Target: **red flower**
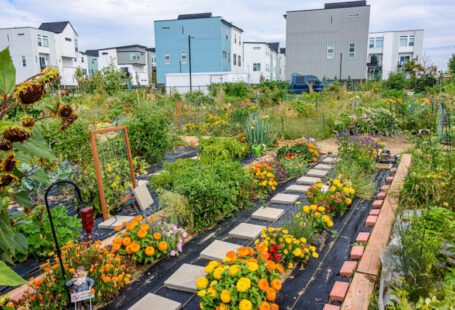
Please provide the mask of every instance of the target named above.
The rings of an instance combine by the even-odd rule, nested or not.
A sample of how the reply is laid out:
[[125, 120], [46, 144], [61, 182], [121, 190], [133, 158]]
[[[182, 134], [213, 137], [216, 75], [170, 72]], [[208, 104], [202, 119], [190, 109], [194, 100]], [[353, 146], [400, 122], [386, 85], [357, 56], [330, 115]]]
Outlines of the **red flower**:
[[275, 259], [278, 263], [279, 262], [282, 260], [282, 255], [278, 254], [275, 255]]

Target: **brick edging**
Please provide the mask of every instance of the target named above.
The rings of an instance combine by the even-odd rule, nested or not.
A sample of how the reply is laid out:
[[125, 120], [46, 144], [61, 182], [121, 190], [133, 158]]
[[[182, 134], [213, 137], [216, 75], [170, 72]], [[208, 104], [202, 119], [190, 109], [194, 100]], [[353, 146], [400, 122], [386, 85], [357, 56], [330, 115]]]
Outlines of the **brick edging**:
[[411, 154], [404, 154], [401, 159], [400, 163], [395, 174], [393, 181], [389, 188], [375, 225], [371, 233], [363, 255], [350, 285], [348, 292], [341, 308], [343, 310], [368, 310], [369, 300], [379, 275], [381, 264], [380, 256], [383, 250], [389, 241], [396, 212], [399, 200], [399, 194], [409, 170], [411, 163]]

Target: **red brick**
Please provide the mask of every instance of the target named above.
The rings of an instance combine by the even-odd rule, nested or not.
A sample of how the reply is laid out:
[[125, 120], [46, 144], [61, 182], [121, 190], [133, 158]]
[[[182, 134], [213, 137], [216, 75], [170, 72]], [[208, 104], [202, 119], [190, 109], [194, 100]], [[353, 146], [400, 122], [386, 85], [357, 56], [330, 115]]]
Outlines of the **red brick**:
[[397, 168], [391, 168], [390, 171], [392, 173], [396, 173], [397, 172]]
[[357, 261], [345, 261], [340, 271], [340, 275], [343, 277], [352, 277], [357, 267], [358, 263]]
[[356, 240], [357, 243], [364, 243], [368, 242], [370, 234], [371, 233], [365, 232], [360, 232], [357, 237]]
[[343, 302], [346, 296], [347, 292], [349, 288], [349, 283], [346, 282], [336, 281], [330, 293], [330, 301], [336, 301]]
[[374, 200], [372, 204], [372, 208], [375, 209], [380, 209], [382, 206], [384, 202], [384, 200]]
[[379, 209], [372, 209], [371, 211], [370, 209], [369, 215], [372, 216], [378, 216], [381, 210]]
[[390, 176], [386, 178], [385, 181], [387, 183], [392, 183], [394, 179], [394, 177], [392, 176]]
[[387, 192], [390, 188], [390, 185], [385, 185], [381, 187], [381, 191]]
[[341, 308], [338, 306], [329, 304], [325, 304], [323, 310], [338, 310]]
[[377, 221], [378, 217], [376, 216], [369, 215], [366, 220], [365, 225], [366, 223], [366, 226], [370, 227], [374, 227]]
[[384, 200], [385, 199], [387, 194], [384, 192], [379, 192], [378, 194], [377, 192], [376, 199], [380, 200]]
[[364, 251], [364, 247], [362, 246], [353, 246], [351, 250], [350, 257], [351, 260], [360, 260], [362, 258]]

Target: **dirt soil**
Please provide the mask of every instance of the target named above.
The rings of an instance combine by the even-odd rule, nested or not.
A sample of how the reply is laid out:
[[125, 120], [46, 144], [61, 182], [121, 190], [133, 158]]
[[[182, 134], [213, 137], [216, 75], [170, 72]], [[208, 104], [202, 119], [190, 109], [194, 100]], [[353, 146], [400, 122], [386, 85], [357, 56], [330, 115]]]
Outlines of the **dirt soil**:
[[[388, 149], [394, 155], [399, 154], [404, 152], [414, 145], [411, 143], [407, 137], [403, 135], [398, 136], [390, 137], [381, 137], [380, 139], [385, 145], [385, 149]], [[336, 143], [336, 138], [330, 138], [322, 140], [316, 142], [320, 149], [321, 153], [329, 153], [327, 152], [337, 153], [337, 149], [338, 147]]]

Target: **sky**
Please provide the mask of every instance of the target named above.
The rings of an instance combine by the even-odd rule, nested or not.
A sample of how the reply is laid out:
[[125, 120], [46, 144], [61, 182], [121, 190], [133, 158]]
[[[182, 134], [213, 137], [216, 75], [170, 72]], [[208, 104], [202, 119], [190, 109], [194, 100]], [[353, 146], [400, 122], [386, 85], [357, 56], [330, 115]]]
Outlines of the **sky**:
[[[167, 19], [174, 19], [180, 14], [210, 12], [217, 16], [221, 16], [244, 30], [243, 41], [257, 41], [280, 42], [281, 47], [285, 47], [285, 20], [283, 16], [286, 12], [292, 10], [323, 8], [325, 2], [337, 2], [337, 0], [307, 0], [303, 1], [287, 0], [118, 0], [59, 0], [55, 1], [37, 0], [0, 0], [0, 28], [7, 27], [30, 26], [38, 27], [41, 22], [61, 21], [70, 20], [79, 35], [79, 45], [82, 50], [134, 44], [139, 44], [154, 47], [154, 20]], [[370, 22], [370, 32], [374, 31], [424, 29], [424, 55], [426, 63], [437, 65], [439, 69], [446, 70], [449, 57], [455, 52], [455, 0], [366, 0], [371, 5]]]

